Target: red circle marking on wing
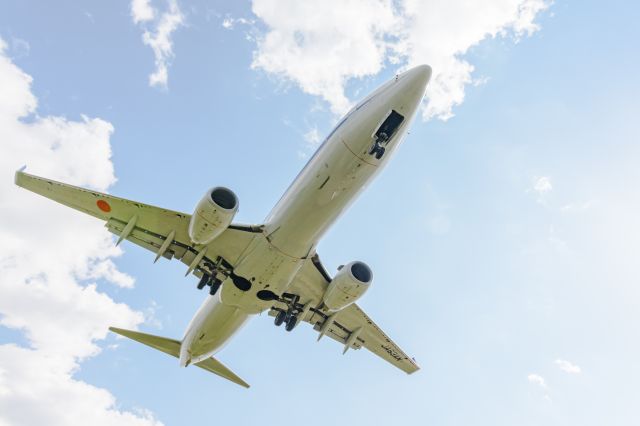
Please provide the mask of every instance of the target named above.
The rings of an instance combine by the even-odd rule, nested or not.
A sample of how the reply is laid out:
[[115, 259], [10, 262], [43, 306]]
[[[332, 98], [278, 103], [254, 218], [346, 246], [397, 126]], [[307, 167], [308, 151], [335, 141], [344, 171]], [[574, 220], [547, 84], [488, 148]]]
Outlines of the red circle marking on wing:
[[106, 201], [102, 200], [98, 200], [96, 203], [98, 208], [102, 211], [106, 213], [110, 212], [111, 211], [111, 207]]

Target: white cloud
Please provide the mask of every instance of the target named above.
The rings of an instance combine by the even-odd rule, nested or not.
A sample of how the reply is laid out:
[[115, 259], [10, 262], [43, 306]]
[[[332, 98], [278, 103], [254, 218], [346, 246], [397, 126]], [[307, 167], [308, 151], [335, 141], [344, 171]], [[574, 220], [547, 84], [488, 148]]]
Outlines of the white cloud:
[[232, 29], [234, 24], [233, 20], [230, 18], [225, 18], [223, 21], [222, 26], [226, 29]]
[[543, 195], [553, 190], [553, 188], [550, 177], [541, 176], [543, 177], [535, 177], [533, 184], [533, 190], [540, 195]]
[[132, 288], [135, 281], [132, 277], [118, 270], [115, 264], [109, 259], [97, 261], [94, 259], [82, 266], [77, 272], [78, 277], [83, 280], [92, 279], [103, 279], [116, 285], [123, 288]]
[[317, 128], [318, 127], [314, 127], [304, 134], [304, 138], [307, 144], [310, 148], [317, 148], [321, 141], [321, 136]]
[[561, 359], [556, 359], [555, 364], [563, 371], [570, 374], [580, 374], [582, 369], [578, 366], [574, 364], [569, 361]]
[[31, 425], [40, 424], [65, 426], [83, 424], [99, 426], [121, 425], [130, 426], [158, 425], [160, 424], [148, 410], [123, 411], [118, 409], [114, 396], [106, 390], [88, 384], [73, 378], [67, 360], [63, 358], [44, 356], [41, 351], [6, 344], [0, 346], [0, 358], [5, 372], [0, 378], [6, 384], [3, 392], [3, 382], [0, 382], [0, 424], [23, 425]]
[[143, 27], [144, 31], [142, 37], [143, 43], [151, 48], [154, 54], [155, 66], [155, 70], [149, 77], [149, 82], [150, 86], [158, 86], [166, 89], [168, 82], [168, 68], [174, 56], [172, 34], [180, 27], [184, 25], [184, 16], [181, 11], [176, 0], [168, 0], [167, 5], [167, 10], [161, 13], [151, 5], [151, 0], [132, 0], [131, 7], [131, 13], [134, 23], [139, 24]]
[[131, 10], [131, 15], [134, 23], [138, 23], [145, 22], [153, 20], [156, 14], [155, 9], [151, 5], [151, 0], [132, 0], [130, 8]]
[[545, 379], [541, 376], [537, 374], [531, 374], [527, 375], [527, 380], [531, 383], [536, 385], [546, 390], [547, 386]]
[[13, 171], [26, 162], [32, 172], [105, 191], [115, 180], [110, 149], [111, 124], [98, 118], [83, 117], [79, 122], [53, 116], [36, 116], [37, 101], [31, 90], [32, 78], [12, 63], [6, 54], [6, 43], [0, 39], [0, 137], [2, 152], [0, 159], [0, 301], [0, 325], [22, 331], [28, 342], [28, 348], [7, 343], [0, 346], [0, 424], [49, 424], [54, 425], [87, 423], [95, 425], [118, 424], [131, 425], [158, 424], [149, 413], [119, 410], [110, 392], [73, 378], [81, 361], [98, 353], [100, 349], [96, 342], [106, 337], [109, 324], [134, 328], [143, 321], [143, 314], [101, 292], [94, 280], [101, 279], [123, 286], [132, 286], [132, 279], [116, 269], [111, 259], [121, 253], [112, 243], [112, 238], [98, 221], [19, 188], [13, 184]]
[[[305, 145], [303, 149], [298, 150], [298, 157], [302, 159], [307, 159], [311, 154], [317, 150], [319, 146], [322, 141], [322, 137], [319, 131], [315, 125], [311, 128], [302, 135], [305, 142]], [[291, 125], [289, 122], [287, 125]]]
[[319, 0], [302, 2], [294, 0], [254, 0], [252, 8], [255, 15], [267, 25], [268, 31], [258, 39], [252, 66], [295, 82], [307, 93], [320, 96], [328, 102], [334, 112], [343, 112], [351, 105], [344, 93], [344, 86], [349, 78], [374, 75], [382, 69], [384, 57], [388, 47], [384, 37], [398, 27], [399, 23], [390, 1], [378, 0], [347, 0], [336, 2]]
[[516, 41], [521, 37], [530, 35], [539, 29], [535, 18], [550, 5], [550, 0], [490, 0], [482, 2], [471, 2], [460, 0], [347, 0], [339, 1], [253, 0], [253, 12], [267, 27], [266, 32], [258, 36], [252, 66], [298, 84], [305, 93], [320, 96], [328, 102], [335, 113], [343, 113], [352, 102], [345, 96], [345, 86], [350, 79], [376, 75], [389, 63], [400, 69], [428, 62], [434, 69], [433, 79], [427, 91], [427, 100], [423, 113], [424, 119], [435, 117], [445, 120], [453, 116], [453, 107], [463, 102], [467, 85], [476, 81], [473, 76], [474, 66], [464, 57], [469, 49], [485, 39], [499, 37], [514, 37]]
[[238, 24], [245, 25], [250, 25], [254, 24], [254, 21], [243, 18], [235, 18], [227, 17], [223, 20], [222, 24], [223, 28], [231, 30], [232, 29]]

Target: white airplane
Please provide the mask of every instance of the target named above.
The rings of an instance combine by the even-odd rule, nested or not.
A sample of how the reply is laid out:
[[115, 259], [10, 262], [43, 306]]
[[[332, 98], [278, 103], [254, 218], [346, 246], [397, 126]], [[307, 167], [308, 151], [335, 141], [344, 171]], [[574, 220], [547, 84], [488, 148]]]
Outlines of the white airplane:
[[250, 386], [213, 357], [252, 316], [268, 309], [277, 326], [284, 324], [289, 332], [301, 321], [309, 322], [318, 333], [318, 340], [325, 335], [344, 344], [344, 350], [365, 348], [409, 374], [419, 369], [414, 359], [409, 357], [385, 334], [355, 302], [367, 291], [373, 280], [373, 273], [366, 263], [356, 261], [343, 265], [332, 278], [322, 265], [315, 249], [322, 236], [374, 176], [389, 160], [393, 151], [400, 145], [419, 106], [431, 75], [431, 67], [423, 64], [396, 76], [364, 99], [342, 118], [281, 198], [261, 226], [232, 224], [239, 200], [232, 191], [223, 187], [215, 187], [206, 192], [191, 215], [120, 198], [30, 175], [21, 170], [16, 173], [15, 183], [19, 186], [105, 221], [107, 229], [118, 236], [117, 244], [126, 239], [156, 253], [156, 258], [179, 259], [188, 266], [186, 275], [192, 273], [200, 278], [198, 289], [208, 287], [210, 293], [189, 324], [181, 341], [113, 327], [109, 330], [179, 358], [179, 366], [195, 365], [245, 387]]

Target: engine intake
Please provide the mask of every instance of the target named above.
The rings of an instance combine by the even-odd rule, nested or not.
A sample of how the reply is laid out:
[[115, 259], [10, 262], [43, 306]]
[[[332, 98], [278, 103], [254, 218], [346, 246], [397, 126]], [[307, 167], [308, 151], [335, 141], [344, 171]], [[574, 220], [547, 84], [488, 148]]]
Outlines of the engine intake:
[[228, 228], [232, 221], [238, 209], [239, 204], [236, 196], [230, 189], [223, 187], [216, 187], [209, 190], [200, 201], [197, 205], [190, 221], [188, 231], [190, 239], [197, 244], [207, 244], [212, 241]]
[[335, 276], [327, 288], [323, 297], [323, 301], [326, 307], [333, 311], [338, 311], [350, 305], [360, 298], [369, 288], [373, 280], [373, 274], [369, 266], [362, 262], [356, 261], [343, 266]]

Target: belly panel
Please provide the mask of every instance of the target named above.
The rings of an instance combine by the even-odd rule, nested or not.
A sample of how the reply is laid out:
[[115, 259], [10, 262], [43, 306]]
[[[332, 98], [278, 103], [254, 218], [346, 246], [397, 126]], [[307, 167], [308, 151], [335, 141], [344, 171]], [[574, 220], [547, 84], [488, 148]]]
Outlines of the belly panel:
[[339, 134], [335, 134], [333, 140], [326, 144], [313, 163], [306, 168], [272, 211], [266, 221], [266, 233], [270, 242], [282, 252], [293, 257], [306, 257], [322, 235], [348, 206], [375, 172], [377, 167], [360, 159], [347, 146]]
[[303, 259], [292, 257], [283, 253], [276, 247], [263, 235], [255, 240], [255, 241], [234, 269], [235, 274], [244, 278], [250, 283], [250, 289], [240, 288], [235, 285], [232, 278], [228, 278], [223, 284], [220, 291], [221, 300], [224, 304], [237, 307], [248, 313], [255, 314], [271, 307], [274, 302], [258, 297], [261, 291], [267, 290], [279, 296], [284, 292], [303, 263]]

